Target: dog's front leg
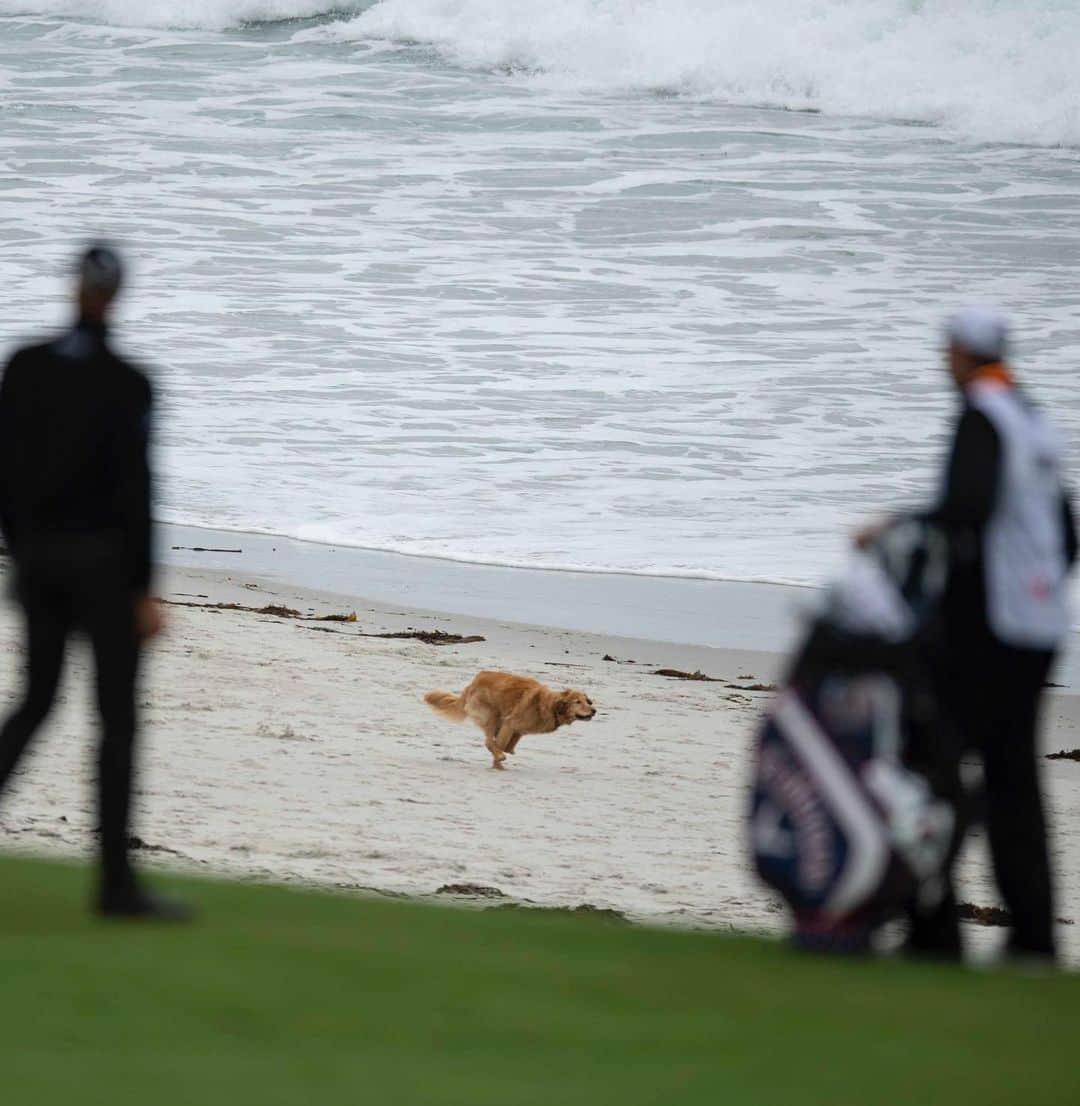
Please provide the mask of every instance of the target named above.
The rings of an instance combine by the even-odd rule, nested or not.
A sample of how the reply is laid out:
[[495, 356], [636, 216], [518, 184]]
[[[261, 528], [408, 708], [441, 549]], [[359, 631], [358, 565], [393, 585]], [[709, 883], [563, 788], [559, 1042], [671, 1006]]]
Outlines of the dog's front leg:
[[496, 743], [501, 751], [506, 752], [513, 753], [517, 735], [510, 723], [504, 722], [499, 728], [496, 739]]
[[505, 758], [500, 739], [502, 728], [490, 721], [485, 727], [485, 743], [486, 747], [493, 757], [493, 768], [501, 770], [504, 768], [503, 762]]

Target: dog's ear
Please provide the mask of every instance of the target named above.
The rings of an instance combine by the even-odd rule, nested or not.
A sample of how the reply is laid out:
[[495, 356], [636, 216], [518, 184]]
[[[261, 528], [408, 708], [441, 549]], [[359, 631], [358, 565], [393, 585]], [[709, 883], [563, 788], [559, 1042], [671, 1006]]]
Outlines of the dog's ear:
[[572, 700], [573, 692], [568, 689], [559, 694], [554, 706], [554, 713], [557, 722], [561, 724], [567, 724], [573, 721], [574, 715], [572, 708]]

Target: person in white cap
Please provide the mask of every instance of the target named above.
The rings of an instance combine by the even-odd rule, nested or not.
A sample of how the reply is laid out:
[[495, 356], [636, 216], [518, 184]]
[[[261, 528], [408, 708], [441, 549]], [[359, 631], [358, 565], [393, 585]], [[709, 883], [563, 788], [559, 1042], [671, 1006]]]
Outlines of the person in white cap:
[[[942, 703], [959, 739], [955, 760], [967, 749], [980, 752], [984, 770], [985, 812], [996, 880], [1012, 921], [1007, 953], [1018, 958], [1055, 959], [1052, 888], [1043, 805], [1038, 778], [1036, 736], [1039, 701], [1053, 660], [1067, 630], [1066, 579], [1077, 552], [1076, 530], [1062, 475], [1061, 445], [1051, 424], [1018, 389], [1006, 361], [1009, 325], [997, 309], [974, 305], [958, 312], [947, 323], [947, 366], [963, 400], [938, 504], [920, 516], [942, 528], [950, 540], [952, 567], [943, 605], [941, 639], [932, 661]], [[911, 951], [958, 957], [962, 950], [952, 889], [933, 916], [912, 915]]]

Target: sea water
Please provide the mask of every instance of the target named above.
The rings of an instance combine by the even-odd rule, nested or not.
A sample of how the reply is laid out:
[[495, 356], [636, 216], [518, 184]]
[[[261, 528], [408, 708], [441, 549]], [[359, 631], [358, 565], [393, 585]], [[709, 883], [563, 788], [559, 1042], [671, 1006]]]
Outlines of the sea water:
[[74, 246], [95, 235], [123, 243], [135, 269], [118, 325], [118, 342], [150, 367], [155, 382], [161, 515], [173, 521], [489, 563], [816, 583], [831, 570], [858, 520], [930, 499], [955, 402], [940, 367], [943, 317], [966, 301], [994, 301], [1013, 317], [1017, 370], [1067, 433], [1070, 469], [1080, 469], [1080, 290], [1080, 4], [978, 0], [396, 0], [356, 4], [295, 0], [0, 0], [0, 345], [50, 330], [67, 318], [67, 271]]

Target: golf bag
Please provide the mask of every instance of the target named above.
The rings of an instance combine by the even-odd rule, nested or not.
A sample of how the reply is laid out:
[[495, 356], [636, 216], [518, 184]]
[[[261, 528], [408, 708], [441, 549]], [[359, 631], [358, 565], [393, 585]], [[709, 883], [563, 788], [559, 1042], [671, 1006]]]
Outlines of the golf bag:
[[934, 726], [934, 704], [929, 682], [922, 675], [920, 634], [931, 621], [945, 581], [947, 552], [940, 534], [919, 522], [895, 524], [869, 549], [858, 554], [845, 577], [828, 591], [824, 610], [814, 620], [781, 691], [762, 724], [757, 741], [750, 818], [752, 860], [761, 878], [783, 896], [795, 915], [795, 939], [802, 946], [858, 951], [869, 948], [873, 931], [916, 895], [929, 902], [940, 893], [940, 875], [953, 838], [954, 811], [935, 795], [927, 778], [904, 763], [914, 728]]

